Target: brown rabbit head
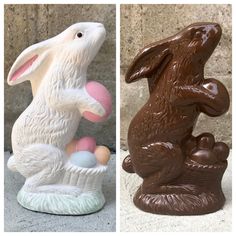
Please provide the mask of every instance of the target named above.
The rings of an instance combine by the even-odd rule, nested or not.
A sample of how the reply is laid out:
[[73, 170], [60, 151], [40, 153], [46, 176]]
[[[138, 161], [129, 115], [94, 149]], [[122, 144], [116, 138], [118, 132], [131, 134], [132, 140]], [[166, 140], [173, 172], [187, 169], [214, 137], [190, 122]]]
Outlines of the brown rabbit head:
[[151, 78], [155, 73], [155, 79], [158, 79], [167, 66], [170, 62], [175, 60], [181, 63], [182, 59], [188, 63], [192, 63], [203, 68], [204, 65], [213, 52], [219, 41], [221, 36], [221, 29], [219, 25], [215, 23], [195, 23], [190, 25], [181, 31], [177, 34], [166, 39], [151, 44], [143, 48], [137, 55], [134, 59], [127, 71], [126, 76], [126, 82], [129, 83], [136, 81], [142, 78]]
[[170, 42], [169, 46], [173, 56], [178, 57], [184, 57], [191, 58], [193, 61], [204, 65], [211, 55], [218, 44], [221, 37], [221, 33], [222, 33], [220, 25], [216, 23], [195, 23], [190, 25], [184, 29], [174, 36], [169, 38]]

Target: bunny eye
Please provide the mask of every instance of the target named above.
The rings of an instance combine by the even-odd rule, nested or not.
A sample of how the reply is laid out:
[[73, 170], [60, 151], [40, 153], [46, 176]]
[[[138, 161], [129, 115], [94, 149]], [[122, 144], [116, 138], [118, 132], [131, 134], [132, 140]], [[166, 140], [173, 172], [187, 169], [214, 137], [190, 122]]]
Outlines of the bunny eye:
[[200, 37], [202, 33], [200, 32], [202, 31], [196, 31], [195, 33], [195, 37]]
[[78, 38], [80, 38], [84, 35], [83, 34], [82, 32], [78, 32], [77, 35]]

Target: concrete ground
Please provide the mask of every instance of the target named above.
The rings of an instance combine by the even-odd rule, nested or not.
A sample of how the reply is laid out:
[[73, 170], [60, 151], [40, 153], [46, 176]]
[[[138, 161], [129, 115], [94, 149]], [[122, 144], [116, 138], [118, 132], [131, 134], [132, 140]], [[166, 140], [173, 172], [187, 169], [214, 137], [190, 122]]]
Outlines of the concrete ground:
[[46, 214], [32, 211], [25, 209], [19, 205], [16, 199], [17, 192], [19, 191], [24, 182], [24, 178], [20, 174], [11, 172], [6, 166], [7, 161], [9, 157], [9, 153], [5, 153], [5, 179], [4, 190], [5, 194], [4, 199], [4, 231], [7, 232], [50, 232], [48, 231], [57, 232], [106, 232], [115, 231], [116, 227], [116, 203], [115, 198], [116, 198], [115, 165], [115, 155], [112, 155], [109, 165], [108, 171], [104, 180], [103, 190], [106, 200], [106, 204], [102, 210], [93, 214], [82, 216], [62, 216]]
[[[213, 232], [217, 231], [221, 232], [226, 231], [232, 231], [232, 175], [231, 168], [232, 160], [231, 155], [228, 159], [229, 164], [224, 176], [222, 183], [224, 193], [226, 198], [226, 202], [223, 209], [211, 214], [202, 215], [198, 216], [172, 216], [156, 215], [144, 212], [135, 207], [132, 200], [135, 192], [137, 188], [141, 183], [141, 179], [135, 174], [129, 174], [122, 170], [121, 171], [121, 184], [120, 182], [121, 189], [120, 195], [121, 197], [120, 202], [121, 206], [120, 219], [121, 226], [120, 229], [121, 231], [138, 232], [150, 232], [154, 231], [177, 232], [191, 232], [202, 231]], [[121, 151], [121, 162], [128, 153], [127, 151]]]

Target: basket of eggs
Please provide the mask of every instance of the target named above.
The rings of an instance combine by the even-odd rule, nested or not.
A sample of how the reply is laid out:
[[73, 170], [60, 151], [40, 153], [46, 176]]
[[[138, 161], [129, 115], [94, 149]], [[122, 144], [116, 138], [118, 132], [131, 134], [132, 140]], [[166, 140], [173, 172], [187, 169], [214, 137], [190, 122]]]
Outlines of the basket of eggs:
[[62, 184], [67, 185], [74, 186], [80, 189], [81, 192], [101, 191], [102, 181], [105, 173], [107, 169], [107, 163], [110, 158], [110, 152], [108, 148], [104, 146], [97, 146], [94, 137], [84, 137], [78, 140], [74, 140], [66, 146], [66, 152], [68, 153], [69, 159], [64, 167], [65, 171], [64, 177], [62, 179]]

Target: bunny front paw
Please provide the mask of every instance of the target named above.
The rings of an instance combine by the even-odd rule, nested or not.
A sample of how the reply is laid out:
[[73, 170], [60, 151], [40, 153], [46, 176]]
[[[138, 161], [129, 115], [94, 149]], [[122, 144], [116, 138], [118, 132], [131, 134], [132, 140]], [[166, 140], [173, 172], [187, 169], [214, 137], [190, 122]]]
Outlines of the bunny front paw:
[[100, 119], [105, 116], [106, 111], [105, 110], [102, 106], [102, 105], [97, 102], [96, 103], [92, 105], [89, 109], [89, 110], [84, 111], [82, 114], [84, 118], [92, 122], [99, 122], [104, 120]]

